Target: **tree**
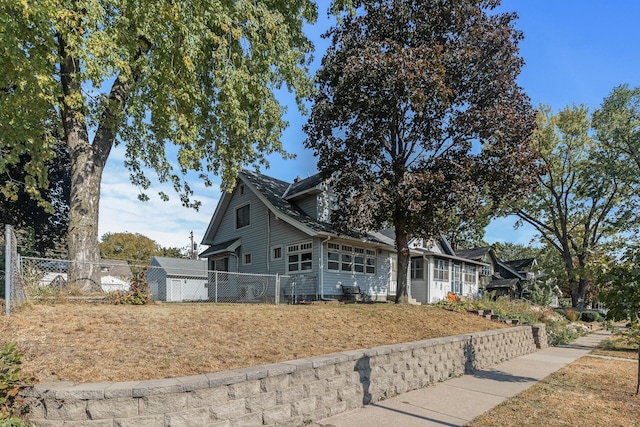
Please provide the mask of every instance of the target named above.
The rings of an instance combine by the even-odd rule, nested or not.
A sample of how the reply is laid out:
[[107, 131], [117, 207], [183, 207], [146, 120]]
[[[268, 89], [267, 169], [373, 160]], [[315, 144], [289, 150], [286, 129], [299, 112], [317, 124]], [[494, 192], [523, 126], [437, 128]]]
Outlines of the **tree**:
[[636, 246], [627, 248], [620, 262], [605, 267], [605, 270], [599, 280], [600, 287], [599, 300], [608, 308], [607, 318], [615, 321], [626, 320], [631, 323], [624, 333], [630, 341], [638, 345], [638, 377], [636, 395], [640, 394], [640, 249]]
[[506, 198], [519, 197], [528, 190], [536, 174], [529, 139], [535, 124], [535, 115], [528, 98], [515, 82], [523, 62], [518, 55], [518, 43], [523, 35], [512, 27], [517, 15], [495, 12], [499, 0], [412, 1], [408, 0], [355, 0], [352, 11], [343, 12], [337, 25], [324, 35], [332, 40], [316, 78], [318, 88], [309, 120], [304, 129], [307, 134], [305, 145], [319, 157], [319, 168], [325, 177], [331, 177], [337, 196], [334, 223], [345, 228], [365, 231], [380, 228], [387, 223], [395, 226], [398, 257], [397, 302], [405, 302], [409, 252], [407, 244], [411, 237], [429, 237], [448, 230], [455, 215], [467, 220], [482, 207], [493, 210]]
[[[5, 1], [0, 4], [0, 47], [0, 132], [3, 149], [0, 174], [27, 152], [31, 157], [25, 168], [29, 193], [47, 186], [45, 162], [53, 159], [56, 135], [61, 135], [71, 157], [71, 202], [69, 220], [69, 255], [72, 261], [68, 280], [90, 288], [99, 286], [99, 253], [97, 232], [100, 188], [103, 170], [113, 146], [124, 143], [132, 182], [144, 190], [151, 186], [144, 170], [154, 169], [160, 182], [171, 182], [185, 206], [198, 207], [198, 203], [190, 200], [192, 192], [183, 175], [193, 169], [209, 185], [209, 173], [222, 174], [223, 183], [230, 184], [244, 164], [266, 164], [265, 154], [277, 152], [286, 156], [279, 138], [286, 123], [282, 119], [283, 108], [273, 94], [284, 85], [296, 94], [299, 108], [312, 87], [307, 75], [308, 55], [312, 48], [302, 31], [302, 24], [316, 20], [316, 6], [309, 0], [218, 2], [210, 0], [92, 0], [60, 2], [27, 0], [19, 2]], [[167, 154], [177, 150], [177, 166], [174, 170]]]
[[[28, 153], [21, 154], [18, 164], [6, 167], [1, 175], [5, 184], [3, 194], [0, 198], [0, 224], [10, 224], [20, 237], [21, 245], [20, 249], [22, 255], [32, 255], [47, 256], [65, 251], [70, 199], [70, 160], [68, 152], [65, 146], [59, 143], [54, 147], [55, 157], [43, 165], [48, 171], [48, 188], [40, 193], [37, 198], [31, 197], [28, 176], [25, 172], [31, 159]], [[0, 147], [0, 151], [4, 157], [4, 147]]]
[[610, 243], [619, 233], [629, 227], [629, 209], [625, 204], [632, 196], [631, 187], [618, 173], [615, 153], [604, 149], [599, 143], [590, 136], [590, 120], [586, 107], [568, 107], [554, 115], [549, 107], [542, 106], [538, 118], [538, 126], [533, 143], [547, 172], [538, 177], [539, 185], [536, 191], [517, 206], [516, 215], [533, 226], [546, 244], [555, 249], [562, 259], [564, 270], [564, 280], [571, 292], [573, 306], [579, 307], [583, 305], [589, 287], [588, 264], [606, 243]]
[[158, 253], [158, 247], [152, 239], [138, 233], [133, 233], [126, 232], [122, 233], [107, 233], [102, 236], [100, 246], [100, 250], [102, 258], [125, 260], [134, 265], [146, 265], [151, 261], [152, 257]]

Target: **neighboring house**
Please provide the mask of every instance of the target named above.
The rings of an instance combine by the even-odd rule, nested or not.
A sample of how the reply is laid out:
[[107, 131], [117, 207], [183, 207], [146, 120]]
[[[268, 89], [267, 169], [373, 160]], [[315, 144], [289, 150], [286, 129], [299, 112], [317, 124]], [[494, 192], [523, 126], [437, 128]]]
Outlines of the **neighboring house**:
[[462, 257], [485, 262], [488, 268], [484, 274], [485, 278], [482, 282], [482, 285], [486, 291], [492, 292], [495, 297], [506, 296], [513, 298], [518, 298], [527, 297], [529, 291], [529, 287], [537, 280], [544, 276], [543, 271], [539, 268], [535, 258], [529, 258], [517, 260], [507, 261], [500, 260], [495, 254], [491, 246], [482, 247], [462, 250], [457, 251], [457, 254]]
[[101, 286], [104, 292], [120, 291], [125, 292], [129, 290], [130, 284], [133, 278], [133, 274], [127, 262], [120, 260], [109, 260], [105, 259], [100, 261], [101, 275]]
[[[100, 259], [101, 288], [105, 292], [121, 291], [125, 292], [129, 290], [130, 285], [133, 275], [131, 270], [127, 262], [122, 260], [116, 260]], [[43, 264], [44, 268], [51, 270], [43, 275], [38, 282], [38, 286], [53, 286], [61, 288], [67, 286], [67, 261], [54, 261]]]
[[[387, 298], [391, 277], [391, 254], [395, 252], [393, 244], [376, 232], [364, 235], [353, 233], [342, 233], [331, 225], [330, 220], [332, 198], [330, 189], [318, 174], [305, 179], [297, 179], [292, 183], [244, 170], [239, 174], [234, 190], [223, 194], [201, 242], [210, 247], [199, 255], [207, 260], [209, 270], [249, 273], [281, 275], [281, 296], [290, 301], [338, 299], [345, 295], [345, 287], [357, 287], [365, 297], [374, 300]], [[227, 287], [227, 292], [234, 292], [241, 297], [242, 289]]]
[[147, 270], [146, 275], [150, 291], [154, 300], [165, 301], [205, 301], [209, 299], [208, 290], [208, 285], [207, 262], [204, 260], [195, 260], [179, 258], [161, 257], [156, 256], [151, 259], [150, 266]]

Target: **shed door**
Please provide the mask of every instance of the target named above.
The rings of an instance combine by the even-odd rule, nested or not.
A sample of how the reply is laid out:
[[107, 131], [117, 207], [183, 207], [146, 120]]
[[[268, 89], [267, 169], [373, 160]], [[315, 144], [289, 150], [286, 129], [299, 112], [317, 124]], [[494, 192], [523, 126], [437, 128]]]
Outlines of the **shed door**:
[[180, 279], [171, 279], [170, 292], [170, 296], [169, 300], [172, 301], [181, 301], [182, 299], [182, 280]]

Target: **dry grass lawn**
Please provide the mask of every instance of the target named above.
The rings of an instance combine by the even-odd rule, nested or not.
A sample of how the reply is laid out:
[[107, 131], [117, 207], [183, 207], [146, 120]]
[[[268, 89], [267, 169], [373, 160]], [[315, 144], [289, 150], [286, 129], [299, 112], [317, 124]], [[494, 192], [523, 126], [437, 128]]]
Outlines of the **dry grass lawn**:
[[360, 348], [501, 328], [506, 326], [474, 315], [448, 311], [427, 306], [397, 306], [393, 304], [338, 304], [281, 306], [267, 305], [161, 304], [138, 306], [58, 304], [25, 306], [0, 320], [0, 345], [14, 340], [23, 356], [23, 373], [39, 382], [62, 381], [94, 382], [99, 381], [125, 381], [193, 375], [259, 365]]
[[[474, 420], [469, 426], [478, 427], [497, 427], [537, 425], [553, 427], [558, 426], [605, 426], [636, 427], [640, 426], [640, 396], [635, 395], [638, 365], [636, 360], [622, 361], [587, 356], [577, 360], [528, 389], [508, 400]], [[625, 345], [615, 337], [591, 353], [596, 354], [610, 354], [616, 357], [637, 357], [637, 352], [624, 350]]]

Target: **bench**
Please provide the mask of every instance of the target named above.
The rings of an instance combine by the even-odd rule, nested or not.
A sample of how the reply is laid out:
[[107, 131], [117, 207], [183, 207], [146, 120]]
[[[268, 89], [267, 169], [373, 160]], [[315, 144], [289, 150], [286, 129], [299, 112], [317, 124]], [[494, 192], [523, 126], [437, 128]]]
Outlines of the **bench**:
[[354, 302], [358, 300], [361, 294], [360, 289], [358, 285], [341, 285], [342, 291], [342, 296], [341, 301], [352, 301]]

